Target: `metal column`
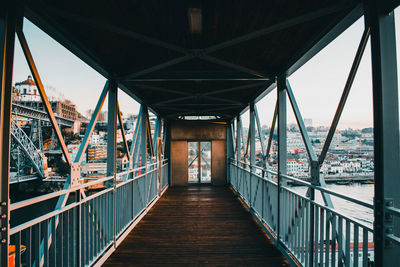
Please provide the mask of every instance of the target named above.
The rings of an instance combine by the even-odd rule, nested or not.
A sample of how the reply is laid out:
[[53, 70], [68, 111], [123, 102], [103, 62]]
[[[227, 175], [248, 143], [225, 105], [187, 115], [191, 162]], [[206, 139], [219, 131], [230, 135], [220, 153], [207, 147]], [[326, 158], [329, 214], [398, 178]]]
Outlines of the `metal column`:
[[250, 131], [249, 135], [250, 139], [250, 178], [249, 182], [250, 188], [250, 204], [252, 205], [253, 194], [254, 194], [252, 186], [252, 176], [254, 172], [255, 174], [255, 170], [254, 165], [255, 167], [256, 154], [255, 149], [256, 151], [255, 144], [255, 131], [256, 127], [255, 114], [254, 102], [253, 102], [251, 103], [250, 104], [250, 126], [249, 131]]
[[227, 156], [226, 160], [227, 168], [227, 183], [229, 184], [231, 183], [230, 170], [230, 163], [232, 158], [234, 158], [234, 144], [233, 125], [233, 120], [231, 120], [228, 125], [227, 128], [227, 148], [226, 146], [227, 152]]
[[398, 97], [397, 72], [394, 12], [386, 13], [382, 12], [384, 1], [372, 0], [368, 2], [366, 10], [366, 18], [371, 27], [371, 45], [373, 90], [374, 142], [375, 176], [374, 221], [375, 266], [394, 266], [400, 262], [400, 255], [398, 248], [394, 247], [385, 237], [391, 230], [395, 236], [400, 236], [400, 225], [396, 218], [395, 228], [391, 229], [390, 222], [391, 220], [390, 215], [385, 217], [385, 208], [391, 201], [394, 205], [399, 208], [400, 196], [398, 192], [399, 186], [400, 161], [399, 154], [399, 120]]
[[118, 85], [116, 81], [110, 79], [109, 84], [108, 107], [107, 134], [107, 176], [114, 176], [112, 184], [109, 182], [106, 187], [113, 187], [113, 223], [113, 243], [116, 247], [116, 218], [115, 214], [116, 210], [116, 151], [117, 146], [116, 142], [117, 132], [117, 99]]
[[108, 111], [107, 132], [107, 176], [113, 176], [116, 171], [116, 147], [117, 125], [117, 88], [118, 84], [114, 81], [109, 81]]
[[281, 175], [286, 175], [287, 171], [287, 165], [286, 167], [287, 159], [287, 123], [286, 90], [286, 76], [278, 77], [277, 84], [277, 88], [278, 120], [278, 174], [278, 225], [277, 230], [278, 236], [278, 240], [281, 240], [281, 235], [280, 231], [281, 229], [280, 225], [281, 217], [281, 198], [280, 200], [281, 187], [286, 185], [286, 181], [281, 178]]
[[11, 1], [2, 1], [0, 8], [0, 48], [1, 52], [0, 55], [2, 64], [1, 67], [1, 84], [0, 107], [0, 210], [0, 224], [1, 230], [0, 235], [0, 266], [8, 266], [8, 254], [9, 238], [8, 234], [9, 228], [9, 176], [10, 154], [10, 140], [12, 88], [12, 80], [13, 66], [16, 20], [16, 8]]
[[165, 120], [164, 123], [165, 127], [164, 125], [165, 145], [165, 152], [164, 158], [166, 158], [169, 160], [168, 169], [168, 183], [171, 187], [172, 181], [172, 177], [171, 158], [171, 131], [170, 122], [169, 120]]
[[238, 166], [239, 166], [239, 162], [241, 161], [241, 152], [242, 148], [241, 137], [241, 131], [239, 126], [240, 124], [240, 116], [239, 116], [235, 119], [237, 120], [236, 127], [236, 154], [237, 152], [236, 158]]

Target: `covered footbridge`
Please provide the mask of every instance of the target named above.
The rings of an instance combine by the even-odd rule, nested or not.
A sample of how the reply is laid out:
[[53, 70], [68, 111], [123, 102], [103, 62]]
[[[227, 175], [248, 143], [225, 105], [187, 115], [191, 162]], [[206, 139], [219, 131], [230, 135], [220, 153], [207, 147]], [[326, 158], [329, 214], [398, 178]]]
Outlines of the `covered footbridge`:
[[[342, 1], [327, 0], [311, 1], [157, 1], [93, 1], [7, 0], [0, 3], [1, 96], [0, 111], [0, 195], [1, 222], [0, 245], [1, 266], [107, 266], [161, 264], [205, 265], [312, 266], [394, 266], [400, 262], [399, 185], [399, 118], [394, 10], [399, 2], [390, 0]], [[10, 137], [12, 103], [11, 99], [14, 45], [20, 43], [50, 120], [71, 171], [63, 190], [20, 202], [10, 203], [9, 194]], [[22, 30], [25, 17], [107, 79], [97, 103], [77, 156], [71, 159], [49, 102], [35, 60]], [[326, 188], [321, 170], [364, 51], [368, 44], [371, 48], [373, 91], [375, 190], [374, 203], [366, 203], [353, 196], [344, 195]], [[365, 27], [346, 82], [340, 101], [328, 134], [320, 151], [314, 151], [294, 95], [296, 88], [292, 88], [287, 78], [360, 18], [364, 19]], [[82, 183], [80, 164], [95, 124], [106, 99], [108, 99], [107, 146], [107, 176], [87, 183]], [[302, 180], [289, 176], [287, 170], [287, 111], [292, 108], [307, 152], [310, 172], [308, 179]], [[255, 104], [269, 93], [277, 95], [270, 139], [262, 143], [261, 156], [256, 154], [256, 141], [261, 138], [261, 124]], [[118, 102], [118, 87], [141, 104], [133, 140], [126, 139]], [[368, 209], [374, 214], [373, 226], [343, 214], [332, 204], [332, 195]], [[54, 200], [54, 210], [18, 224], [9, 224], [15, 214], [50, 200]], [[117, 132], [121, 129], [128, 163], [125, 169], [119, 171], [116, 166]], [[277, 132], [277, 168], [273, 169], [268, 165], [274, 128]], [[249, 130], [245, 133], [240, 116], [249, 110]], [[307, 188], [305, 195], [293, 190], [288, 183], [299, 183]], [[155, 125], [150, 122], [149, 111], [156, 116]], [[316, 194], [322, 195], [322, 203], [316, 200]], [[315, 92], [315, 101], [324, 96]], [[88, 190], [96, 186], [102, 190]]]

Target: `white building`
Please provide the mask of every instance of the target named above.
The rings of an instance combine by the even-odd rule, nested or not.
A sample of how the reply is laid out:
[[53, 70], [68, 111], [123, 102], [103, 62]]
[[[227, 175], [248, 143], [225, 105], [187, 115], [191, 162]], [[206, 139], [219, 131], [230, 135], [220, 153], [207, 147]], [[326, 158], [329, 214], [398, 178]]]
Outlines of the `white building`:
[[37, 102], [41, 101], [41, 98], [38, 90], [34, 81], [31, 76], [28, 76], [27, 80], [20, 82], [15, 84], [15, 90], [17, 95], [15, 97], [17, 101], [32, 101]]
[[101, 139], [99, 134], [92, 134], [91, 137], [90, 142], [92, 145], [96, 145], [96, 144], [100, 143]]

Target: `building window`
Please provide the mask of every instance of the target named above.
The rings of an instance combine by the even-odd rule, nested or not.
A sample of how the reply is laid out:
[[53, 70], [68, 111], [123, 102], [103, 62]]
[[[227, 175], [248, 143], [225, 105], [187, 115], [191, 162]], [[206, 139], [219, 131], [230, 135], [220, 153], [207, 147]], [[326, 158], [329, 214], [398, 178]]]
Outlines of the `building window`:
[[25, 88], [23, 90], [25, 95], [26, 93], [27, 95], [27, 89]]

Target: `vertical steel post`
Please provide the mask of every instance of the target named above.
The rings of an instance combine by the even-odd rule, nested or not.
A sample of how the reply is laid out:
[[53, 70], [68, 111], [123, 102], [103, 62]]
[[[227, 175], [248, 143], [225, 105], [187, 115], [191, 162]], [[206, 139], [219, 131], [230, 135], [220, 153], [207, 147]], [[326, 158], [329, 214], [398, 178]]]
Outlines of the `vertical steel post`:
[[233, 120], [231, 120], [228, 125], [227, 128], [227, 148], [226, 146], [227, 151], [227, 155], [226, 162], [227, 166], [226, 167], [227, 179], [227, 183], [229, 184], [231, 183], [230, 170], [230, 162], [233, 157], [234, 159], [234, 149], [233, 130]]
[[278, 237], [278, 241], [282, 240], [281, 239], [281, 223], [282, 219], [286, 220], [288, 218], [281, 218], [283, 213], [282, 214], [281, 210], [287, 207], [281, 207], [281, 187], [286, 185], [286, 180], [282, 179], [281, 175], [286, 175], [287, 171], [287, 125], [286, 84], [286, 76], [280, 76], [277, 81], [277, 88], [278, 118], [278, 174], [278, 199], [277, 203], [278, 207], [278, 225], [277, 229]]
[[[141, 119], [143, 124], [142, 125], [140, 136], [139, 154], [140, 160], [140, 166], [145, 167], [143, 172], [147, 173], [147, 134], [148, 128], [147, 130], [148, 124], [147, 125], [148, 115], [148, 110], [147, 106], [143, 105], [142, 119]], [[145, 190], [144, 195], [145, 199], [144, 200], [145, 206], [147, 206], [147, 178], [147, 174], [145, 174]]]
[[164, 125], [165, 144], [165, 157], [169, 158], [168, 159], [168, 183], [170, 187], [172, 183], [172, 177], [171, 158], [171, 131], [170, 122], [169, 120], [165, 120], [164, 123], [165, 127]]
[[394, 12], [386, 13], [382, 10], [384, 1], [370, 0], [366, 6], [366, 23], [371, 25], [371, 48], [372, 66], [374, 133], [374, 162], [375, 166], [374, 229], [374, 234], [375, 266], [394, 266], [400, 262], [400, 254], [384, 236], [391, 230], [395, 236], [400, 236], [400, 226], [398, 219], [393, 230], [388, 225], [391, 217], [385, 215], [385, 210], [386, 202], [390, 200], [398, 207], [400, 200], [400, 195], [398, 191], [400, 167], [399, 148], [399, 119], [398, 96], [395, 25], [394, 16]]
[[255, 111], [254, 102], [251, 102], [250, 105], [250, 115], [249, 113], [250, 119], [250, 130], [249, 128], [250, 134], [249, 133], [250, 141], [250, 182], [249, 180], [250, 188], [250, 204], [252, 207], [252, 197], [254, 193], [252, 189], [252, 176], [255, 172], [255, 162], [256, 158], [255, 145], [255, 132], [256, 126], [255, 115]]
[[[117, 134], [117, 101], [118, 85], [115, 80], [110, 80], [109, 83], [108, 108], [107, 133], [107, 176], [113, 176], [113, 180], [112, 184], [113, 188], [113, 235], [114, 247], [116, 247], [116, 193], [116, 158], [117, 146], [116, 142]], [[108, 187], [111, 187], [111, 183], [108, 183]]]
[[1, 78], [0, 111], [0, 225], [1, 229], [0, 236], [0, 266], [8, 266], [9, 229], [9, 176], [10, 154], [10, 140], [12, 89], [12, 80], [13, 68], [14, 50], [16, 23], [17, 19], [15, 3], [11, 1], [3, 1], [0, 5], [0, 38]]
[[239, 115], [236, 119], [237, 122], [236, 127], [236, 152], [237, 154], [236, 157], [238, 167], [241, 160], [241, 152], [242, 148], [241, 139], [241, 133], [239, 125], [240, 125], [240, 117]]

